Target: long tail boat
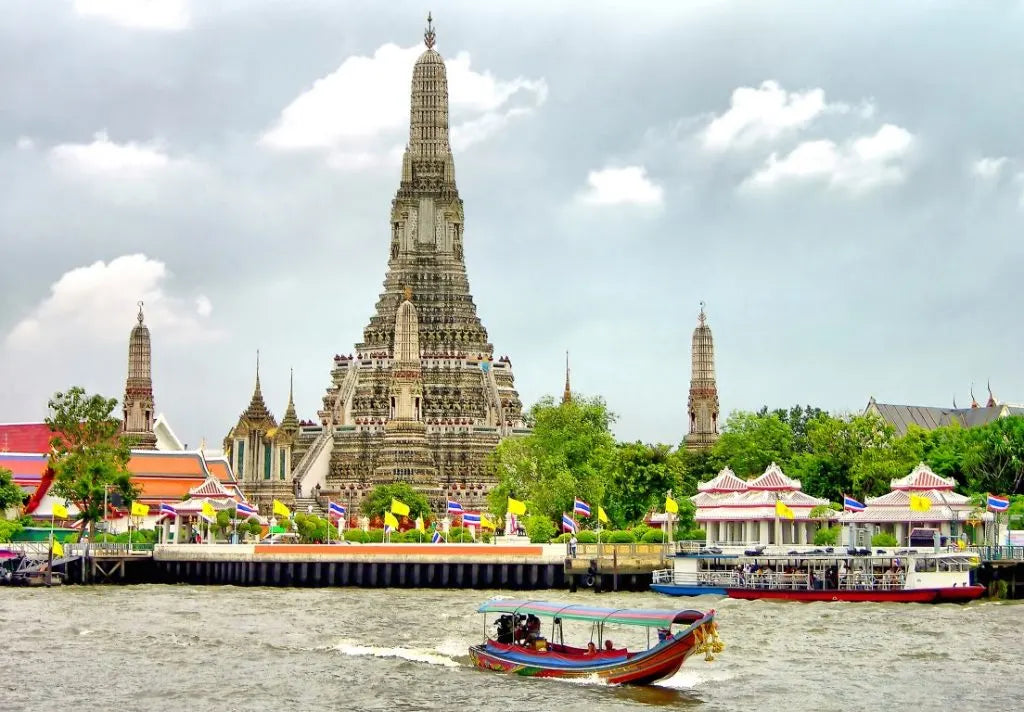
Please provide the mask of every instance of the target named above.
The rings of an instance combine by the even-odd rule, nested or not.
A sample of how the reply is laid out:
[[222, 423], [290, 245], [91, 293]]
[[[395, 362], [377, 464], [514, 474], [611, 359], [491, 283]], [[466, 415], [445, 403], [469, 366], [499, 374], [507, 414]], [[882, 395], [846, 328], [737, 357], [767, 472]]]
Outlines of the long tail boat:
[[651, 590], [674, 596], [721, 595], [739, 599], [777, 599], [801, 601], [892, 602], [941, 603], [966, 602], [979, 598], [985, 593], [985, 587], [972, 582], [972, 571], [979, 563], [977, 556], [966, 552], [923, 552], [913, 549], [872, 551], [852, 548], [846, 549], [817, 550], [767, 554], [761, 549], [728, 554], [719, 549], [706, 548], [698, 553], [682, 553], [675, 556], [672, 568], [653, 572]]
[[[537, 601], [493, 599], [481, 605], [477, 612], [484, 614], [485, 642], [468, 648], [473, 664], [482, 669], [533, 677], [585, 678], [593, 677], [609, 684], [648, 684], [675, 674], [687, 658], [695, 654], [704, 654], [709, 661], [725, 647], [718, 636], [714, 611], [598, 608], [584, 605]], [[635, 650], [612, 646], [605, 636], [607, 625], [636, 626], [646, 628], [648, 642], [647, 649]], [[575, 647], [564, 643], [563, 621], [580, 621], [591, 624], [591, 639], [587, 647]], [[551, 619], [551, 638], [541, 637], [540, 618]], [[490, 637], [486, 614], [500, 614], [494, 624], [498, 633]], [[651, 630], [657, 632], [651, 645]]]

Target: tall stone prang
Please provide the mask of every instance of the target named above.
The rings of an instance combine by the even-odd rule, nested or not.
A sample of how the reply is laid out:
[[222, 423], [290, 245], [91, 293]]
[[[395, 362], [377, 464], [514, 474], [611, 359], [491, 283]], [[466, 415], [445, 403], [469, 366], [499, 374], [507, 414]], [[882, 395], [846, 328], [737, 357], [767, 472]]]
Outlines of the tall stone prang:
[[718, 439], [719, 402], [715, 376], [713, 339], [702, 302], [697, 324], [692, 337], [692, 371], [688, 402], [689, 431], [684, 440], [687, 450], [708, 450]]
[[514, 385], [511, 363], [506, 357], [496, 358], [470, 292], [464, 257], [464, 213], [455, 178], [454, 162], [449, 142], [448, 94], [445, 63], [434, 47], [437, 38], [429, 15], [424, 50], [416, 61], [412, 73], [409, 141], [403, 154], [399, 186], [391, 205], [387, 245], [388, 261], [382, 292], [354, 355], [337, 355], [317, 423], [302, 423], [297, 445], [295, 476], [303, 496], [320, 485], [322, 493], [356, 505], [376, 484], [408, 480], [440, 509], [447, 497], [478, 507], [496, 479], [487, 458], [503, 437], [528, 432], [522, 420], [522, 405]]
[[139, 301], [137, 321], [130, 334], [128, 359], [128, 370], [123, 401], [123, 416], [122, 429], [124, 434], [133, 440], [133, 449], [156, 450], [157, 439], [154, 430], [155, 417], [151, 365], [151, 342], [149, 328], [144, 324], [143, 302]]

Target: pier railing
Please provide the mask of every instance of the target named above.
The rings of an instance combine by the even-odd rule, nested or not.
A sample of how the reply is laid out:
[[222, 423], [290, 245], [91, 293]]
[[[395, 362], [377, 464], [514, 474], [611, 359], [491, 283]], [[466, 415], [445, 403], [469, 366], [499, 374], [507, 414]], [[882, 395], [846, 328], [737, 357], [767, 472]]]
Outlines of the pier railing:
[[977, 554], [982, 561], [1024, 561], [1024, 546], [969, 546], [968, 550]]

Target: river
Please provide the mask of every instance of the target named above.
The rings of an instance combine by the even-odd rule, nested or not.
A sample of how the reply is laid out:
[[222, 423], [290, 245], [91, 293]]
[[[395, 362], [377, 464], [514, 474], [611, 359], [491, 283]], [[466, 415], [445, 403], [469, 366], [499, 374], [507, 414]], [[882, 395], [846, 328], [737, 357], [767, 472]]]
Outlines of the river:
[[[541, 593], [539, 597], [618, 607], [716, 607], [725, 649], [713, 663], [692, 657], [677, 675], [655, 686], [618, 689], [600, 684], [517, 678], [470, 668], [466, 647], [482, 637], [482, 617], [474, 612], [479, 602], [499, 592], [337, 588], [299, 589], [143, 585], [0, 590], [4, 659], [0, 667], [0, 710], [69, 709], [86, 702], [85, 709], [158, 710], [380, 710], [390, 712], [417, 710], [571, 711], [638, 710], [660, 707], [713, 711], [984, 710], [1019, 709], [1024, 692], [1020, 663], [1024, 649], [1020, 604], [981, 602], [965, 605], [802, 603], [724, 600], [712, 597], [672, 599], [654, 594]], [[616, 644], [641, 642], [620, 631]]]

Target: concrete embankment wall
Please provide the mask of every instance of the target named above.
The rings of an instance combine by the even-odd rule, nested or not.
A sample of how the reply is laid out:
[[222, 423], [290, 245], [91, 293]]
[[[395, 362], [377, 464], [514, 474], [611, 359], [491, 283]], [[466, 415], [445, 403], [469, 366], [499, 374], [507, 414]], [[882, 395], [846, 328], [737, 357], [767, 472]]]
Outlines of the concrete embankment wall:
[[542, 589], [566, 588], [569, 584], [564, 569], [564, 547], [548, 547], [540, 545], [499, 545], [368, 544], [364, 545], [162, 545], [155, 548], [150, 580], [157, 583], [222, 584], [249, 586], [319, 586]]

